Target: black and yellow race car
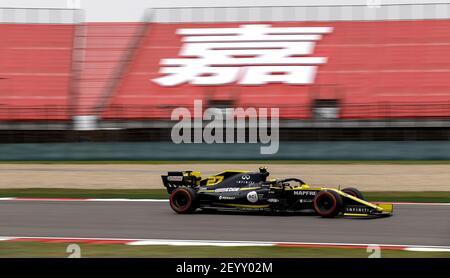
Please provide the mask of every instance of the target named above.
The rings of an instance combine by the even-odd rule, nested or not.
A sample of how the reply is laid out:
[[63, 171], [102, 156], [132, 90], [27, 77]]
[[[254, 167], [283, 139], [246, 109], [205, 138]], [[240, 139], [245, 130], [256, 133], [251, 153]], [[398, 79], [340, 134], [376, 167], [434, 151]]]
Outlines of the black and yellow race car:
[[273, 179], [269, 178], [269, 173], [266, 168], [261, 168], [256, 172], [236, 170], [228, 170], [206, 178], [202, 178], [200, 172], [190, 171], [169, 172], [162, 176], [163, 183], [170, 195], [170, 205], [173, 210], [180, 214], [194, 213], [197, 209], [210, 210], [220, 210], [228, 209], [269, 211], [274, 212], [296, 212], [310, 210], [323, 217], [347, 216], [360, 217], [371, 217], [390, 216], [393, 212], [393, 205], [384, 203], [371, 203], [364, 200], [364, 196], [358, 189], [351, 187], [340, 189], [321, 187], [313, 187], [308, 185], [299, 178]]

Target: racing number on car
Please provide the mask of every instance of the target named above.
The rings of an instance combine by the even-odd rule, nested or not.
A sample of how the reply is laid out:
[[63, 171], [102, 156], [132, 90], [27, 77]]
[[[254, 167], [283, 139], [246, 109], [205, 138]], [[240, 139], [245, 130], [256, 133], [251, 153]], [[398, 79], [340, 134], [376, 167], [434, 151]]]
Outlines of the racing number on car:
[[209, 177], [207, 181], [207, 186], [215, 185], [223, 181], [224, 179], [224, 177], [222, 176], [211, 176], [213, 177]]
[[258, 195], [256, 191], [252, 191], [248, 193], [247, 196], [247, 200], [252, 203], [256, 203], [258, 200]]

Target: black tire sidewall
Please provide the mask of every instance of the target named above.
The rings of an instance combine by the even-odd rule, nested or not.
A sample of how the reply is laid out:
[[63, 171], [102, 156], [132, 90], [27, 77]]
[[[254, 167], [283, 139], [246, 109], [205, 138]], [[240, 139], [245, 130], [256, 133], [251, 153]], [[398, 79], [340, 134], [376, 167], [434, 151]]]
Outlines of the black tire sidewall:
[[[184, 214], [193, 213], [197, 208], [197, 193], [191, 188], [183, 187], [182, 187], [175, 189], [171, 194], [169, 200], [171, 208], [176, 212], [180, 214]], [[187, 205], [182, 208], [176, 206], [174, 201], [178, 196], [179, 194], [183, 194], [188, 197], [189, 200]]]
[[[316, 213], [323, 217], [333, 217], [337, 215], [341, 212], [343, 205], [342, 197], [337, 193], [333, 191], [329, 190], [330, 191], [320, 191], [316, 196], [313, 201], [314, 211], [315, 209]], [[320, 209], [317, 203], [321, 198], [328, 198], [332, 200], [333, 202], [333, 206], [331, 209], [324, 211]]]

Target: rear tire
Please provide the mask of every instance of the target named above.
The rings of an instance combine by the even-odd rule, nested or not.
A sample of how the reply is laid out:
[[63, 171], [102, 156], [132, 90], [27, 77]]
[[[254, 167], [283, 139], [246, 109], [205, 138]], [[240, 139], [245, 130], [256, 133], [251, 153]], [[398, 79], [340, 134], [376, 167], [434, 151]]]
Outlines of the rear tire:
[[313, 201], [314, 209], [316, 213], [323, 217], [330, 218], [334, 217], [339, 214], [342, 210], [343, 206], [343, 201], [341, 196], [334, 191], [330, 190], [328, 191], [320, 191], [316, 196]]
[[198, 197], [196, 192], [194, 189], [186, 187], [179, 187], [174, 190], [171, 194], [169, 199], [171, 208], [179, 214], [189, 214], [194, 212], [198, 207]]
[[342, 191], [345, 193], [360, 199], [365, 200], [363, 195], [358, 189], [351, 187], [347, 187], [349, 188], [344, 188]]

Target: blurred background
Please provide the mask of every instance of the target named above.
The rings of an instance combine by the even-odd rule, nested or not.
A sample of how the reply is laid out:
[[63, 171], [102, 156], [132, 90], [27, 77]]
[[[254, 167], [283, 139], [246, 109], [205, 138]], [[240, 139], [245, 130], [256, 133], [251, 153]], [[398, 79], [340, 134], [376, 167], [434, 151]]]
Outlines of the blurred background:
[[[321, 160], [450, 159], [450, 3], [435, 1], [191, 1], [105, 1], [101, 0], [35, 1], [2, 1], [0, 5], [0, 95], [0, 160], [149, 160], [264, 159]], [[326, 57], [326, 62], [318, 66], [312, 82], [305, 84], [290, 84], [276, 82], [260, 85], [243, 85], [237, 80], [228, 84], [198, 85], [188, 82], [168, 87], [152, 81], [166, 75], [161, 72], [161, 60], [179, 58], [184, 41], [178, 30], [185, 28], [239, 28], [245, 24], [268, 24], [274, 27], [331, 27], [333, 32], [321, 35], [309, 57]], [[263, 107], [276, 107], [280, 109], [280, 148], [277, 154], [270, 156], [260, 155], [258, 144], [173, 144], [169, 135], [174, 122], [170, 120], [171, 111], [178, 107], [192, 108], [194, 99], [202, 99], [204, 108]]]

